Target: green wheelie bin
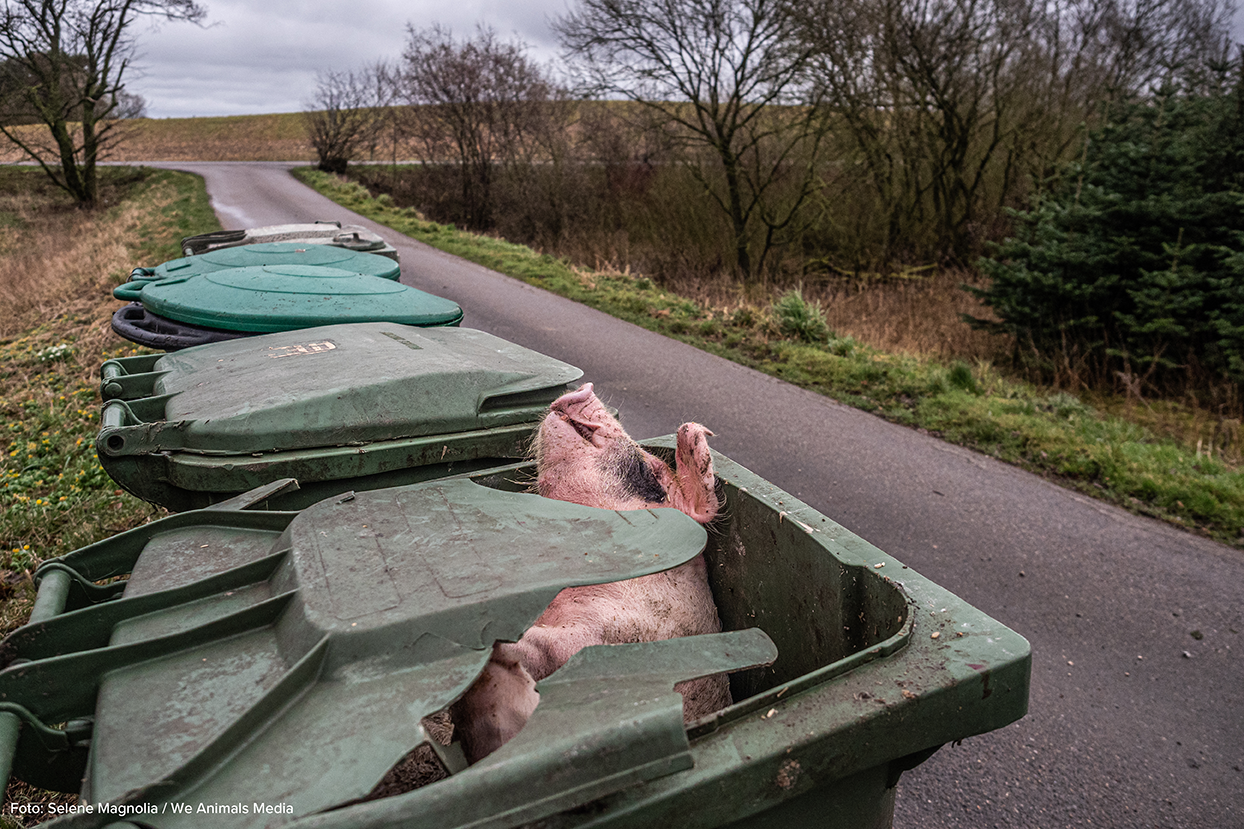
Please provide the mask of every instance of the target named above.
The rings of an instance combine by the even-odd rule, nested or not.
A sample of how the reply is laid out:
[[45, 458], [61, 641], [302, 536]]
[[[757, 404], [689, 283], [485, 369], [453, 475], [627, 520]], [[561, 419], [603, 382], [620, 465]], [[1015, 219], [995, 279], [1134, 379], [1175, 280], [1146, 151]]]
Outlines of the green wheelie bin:
[[[676, 510], [605, 511], [525, 494], [533, 470], [521, 464], [407, 486], [336, 495], [298, 512], [253, 510], [292, 481], [279, 481], [208, 509], [176, 514], [43, 564], [33, 620], [0, 645], [0, 761], [12, 756], [14, 775], [34, 785], [80, 794], [74, 810], [51, 827], [276, 827], [355, 829], [377, 827], [889, 827], [898, 777], [945, 744], [1005, 726], [1027, 712], [1031, 651], [1023, 637], [729, 459], [714, 456], [724, 508], [707, 530]], [[677, 565], [703, 551], [724, 633], [659, 642], [586, 648], [537, 686], [540, 702], [525, 728], [501, 749], [469, 767], [455, 746], [430, 739], [422, 719], [446, 708], [476, 679], [496, 641], [515, 641], [563, 587], [627, 578]], [[729, 671], [733, 705], [684, 725], [676, 681]], [[418, 751], [437, 773], [402, 787], [388, 785]], [[672, 455], [673, 437], [644, 443], [653, 452]]]
[[204, 507], [281, 478], [296, 478], [302, 487], [274, 498], [271, 507], [301, 508], [337, 492], [403, 484], [513, 462], [525, 456], [533, 430], [552, 402], [583, 374], [579, 369], [480, 331], [455, 327], [427, 328], [389, 323], [362, 323], [318, 327], [209, 344], [171, 353], [110, 360], [101, 366], [102, 426], [95, 445], [104, 469], [119, 485], [141, 498], [177, 511]]

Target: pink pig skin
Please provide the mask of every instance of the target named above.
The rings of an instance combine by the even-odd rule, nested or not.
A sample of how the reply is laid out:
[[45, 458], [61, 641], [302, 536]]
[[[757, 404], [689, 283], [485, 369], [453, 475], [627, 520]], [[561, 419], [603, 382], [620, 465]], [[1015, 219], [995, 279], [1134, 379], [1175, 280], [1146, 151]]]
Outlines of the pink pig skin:
[[[497, 643], [484, 673], [453, 708], [453, 721], [471, 763], [489, 754], [519, 732], [539, 702], [534, 683], [552, 673], [580, 649], [589, 645], [640, 642], [721, 631], [721, 625], [706, 577], [703, 555], [671, 570], [622, 582], [564, 589], [517, 643]], [[674, 507], [703, 523], [713, 520], [719, 507], [712, 463], [706, 439], [712, 433], [698, 423], [684, 423], [677, 432], [676, 470], [638, 446], [597, 398], [590, 383], [556, 400], [540, 426], [535, 443], [538, 492], [545, 497], [614, 510]], [[693, 720], [730, 704], [729, 688], [724, 674], [681, 683], [676, 688], [684, 696], [684, 721]]]

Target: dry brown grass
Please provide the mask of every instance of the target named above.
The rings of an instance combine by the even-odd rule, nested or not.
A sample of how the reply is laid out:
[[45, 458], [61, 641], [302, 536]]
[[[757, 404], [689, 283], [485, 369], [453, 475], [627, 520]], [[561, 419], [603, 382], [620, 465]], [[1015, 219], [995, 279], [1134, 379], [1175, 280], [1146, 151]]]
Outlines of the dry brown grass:
[[977, 277], [957, 270], [943, 270], [928, 276], [879, 282], [857, 287], [824, 284], [804, 287], [805, 298], [820, 302], [830, 328], [840, 335], [848, 335], [882, 351], [970, 361], [992, 361], [1005, 354], [1010, 345], [1009, 338], [972, 329], [963, 319], [963, 314], [992, 320], [991, 310], [961, 287]]
[[[133, 266], [130, 253], [115, 232], [117, 225], [97, 222], [94, 215], [79, 211], [67, 211], [58, 214], [24, 217], [30, 226], [9, 232], [0, 253], [0, 305], [8, 312], [0, 318], [0, 338], [7, 338], [32, 327], [41, 321], [79, 310], [85, 296], [90, 296], [89, 304], [115, 306], [109, 291]], [[8, 210], [23, 217], [23, 199], [0, 195], [0, 210]], [[118, 217], [120, 228], [136, 224], [136, 208], [130, 206]]]
[[[821, 281], [800, 285], [804, 299], [820, 304], [830, 329], [838, 336], [849, 336], [878, 350], [944, 360], [963, 360], [970, 363], [1006, 361], [1011, 345], [1010, 338], [972, 329], [963, 319], [963, 314], [984, 319], [995, 319], [990, 309], [962, 288], [979, 280], [978, 276], [959, 270], [941, 270], [922, 277], [867, 281]], [[763, 311], [792, 286], [759, 286], [748, 289], [705, 280], [682, 279], [666, 287], [706, 305], [729, 312], [744, 306]]]
[[[300, 113], [176, 119], [137, 119], [122, 123], [118, 144], [106, 154], [106, 160], [119, 162], [150, 161], [313, 161], [316, 157], [304, 130]], [[16, 147], [0, 139], [0, 162], [22, 162], [27, 160]], [[17, 127], [26, 139], [37, 140], [47, 132], [43, 126]]]
[[[67, 508], [57, 508], [51, 489], [70, 490], [52, 478], [78, 480], [73, 471], [91, 461], [90, 438], [99, 427], [93, 402], [99, 363], [104, 357], [132, 351], [113, 334], [108, 321], [117, 305], [110, 292], [135, 263], [136, 252], [154, 241], [167, 247], [169, 231], [156, 231], [150, 213], [176, 213], [178, 193], [166, 178], [145, 189], [144, 197], [111, 209], [84, 211], [76, 209], [35, 170], [0, 170], [0, 219], [6, 230], [0, 237], [0, 303], [6, 312], [0, 319], [0, 418], [6, 427], [0, 435], [0, 477], [5, 481], [0, 516], [0, 636], [26, 622], [34, 600], [33, 570], [39, 561], [133, 527], [156, 516], [151, 507], [123, 494], [107, 481], [86, 493], [85, 483], [59, 499]], [[12, 780], [4, 796], [4, 804], [69, 804], [77, 799], [72, 795], [49, 792]], [[29, 482], [24, 465], [31, 458], [16, 449], [42, 437], [56, 466], [45, 480]], [[105, 201], [114, 203], [133, 177], [111, 173], [104, 189]], [[4, 814], [0, 827], [33, 825], [49, 818], [46, 814]], [[38, 354], [54, 348], [70, 348], [67, 356], [51, 361], [40, 360]]]

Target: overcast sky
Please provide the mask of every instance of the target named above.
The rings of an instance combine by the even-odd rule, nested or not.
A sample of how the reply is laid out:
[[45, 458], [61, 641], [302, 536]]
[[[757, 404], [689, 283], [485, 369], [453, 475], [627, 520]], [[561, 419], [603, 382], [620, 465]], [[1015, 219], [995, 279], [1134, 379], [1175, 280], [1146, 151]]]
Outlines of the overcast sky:
[[532, 47], [530, 55], [543, 62], [556, 58], [556, 42], [548, 26], [548, 18], [566, 11], [566, 0], [357, 0], [350, 2], [333, 0], [201, 0], [209, 12], [206, 26], [165, 22], [149, 32], [137, 29], [139, 54], [132, 75], [127, 73], [127, 88], [146, 98], [148, 116], [158, 118], [288, 112], [300, 111], [314, 92], [316, 71], [354, 69], [380, 58], [399, 58], [404, 44], [408, 22], [420, 29], [438, 21], [459, 36], [472, 35], [478, 22], [492, 26], [507, 41], [516, 35]]
[[[569, 0], [327, 0], [202, 0], [209, 13], [204, 27], [183, 23], [163, 23], [155, 31], [139, 31], [139, 57], [136, 70], [127, 76], [129, 89], [146, 98], [148, 116], [156, 118], [295, 112], [313, 95], [317, 70], [352, 70], [380, 58], [399, 58], [410, 22], [420, 29], [439, 21], [460, 36], [472, 34], [477, 23], [487, 23], [506, 39], [516, 36], [531, 45], [531, 55], [542, 62], [555, 59], [558, 47], [548, 25], [549, 19], [566, 11]], [[1244, 41], [1244, 11], [1236, 14], [1235, 39]]]

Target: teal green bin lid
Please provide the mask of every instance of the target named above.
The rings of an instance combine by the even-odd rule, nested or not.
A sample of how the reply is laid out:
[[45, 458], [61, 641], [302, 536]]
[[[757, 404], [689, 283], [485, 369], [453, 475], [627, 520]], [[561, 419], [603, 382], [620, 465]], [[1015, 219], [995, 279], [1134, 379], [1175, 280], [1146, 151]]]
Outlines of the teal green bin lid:
[[458, 304], [381, 277], [331, 267], [307, 265], [265, 265], [223, 269], [181, 278], [170, 278], [121, 286], [139, 289], [133, 292], [149, 312], [182, 323], [215, 329], [264, 333], [293, 330], [331, 324], [381, 321], [425, 327], [457, 324], [463, 316]]
[[166, 279], [181, 279], [226, 269], [272, 265], [304, 265], [336, 268], [353, 273], [366, 274], [396, 281], [400, 276], [400, 268], [397, 262], [385, 256], [330, 245], [281, 242], [248, 245], [221, 249], [168, 261], [153, 268], [137, 268], [130, 274], [130, 281], [115, 288], [113, 294], [115, 298], [128, 301], [140, 300], [142, 290], [149, 282]]
[[231, 268], [294, 264], [334, 268], [396, 280], [400, 272], [399, 264], [386, 257], [329, 245], [288, 243], [289, 242], [256, 244], [222, 249], [166, 262], [150, 270], [150, 278], [180, 277]]

